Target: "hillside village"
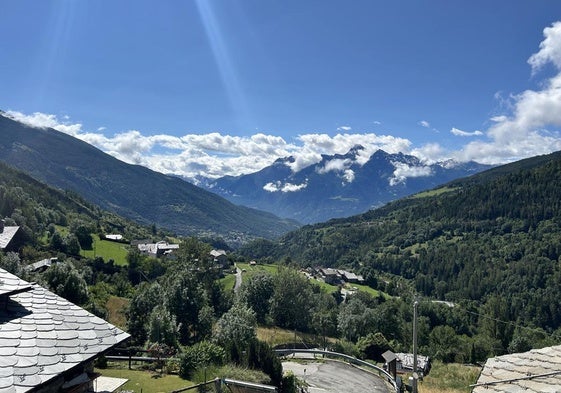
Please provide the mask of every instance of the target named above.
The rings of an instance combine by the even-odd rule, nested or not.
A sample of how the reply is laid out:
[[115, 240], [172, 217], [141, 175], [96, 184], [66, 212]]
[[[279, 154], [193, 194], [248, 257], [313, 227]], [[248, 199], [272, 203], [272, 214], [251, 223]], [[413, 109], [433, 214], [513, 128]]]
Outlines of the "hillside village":
[[[508, 391], [514, 385], [537, 392], [559, 385], [558, 348], [561, 341], [561, 211], [560, 207], [561, 161], [560, 152], [523, 160], [399, 200], [360, 215], [302, 227], [275, 238], [261, 238], [232, 244], [211, 230], [200, 236], [179, 236], [167, 228], [135, 222], [92, 204], [76, 193], [55, 189], [0, 162], [0, 319], [0, 341], [4, 342], [1, 392], [93, 390], [121, 365], [134, 374], [118, 379], [111, 389], [126, 386], [144, 373], [176, 382], [169, 391], [220, 379], [233, 386], [291, 393], [308, 387], [311, 376], [292, 364], [296, 374], [283, 373], [283, 367], [297, 351], [328, 351], [315, 356], [340, 356], [373, 368], [381, 381], [390, 381], [389, 391], [433, 382], [443, 369], [468, 390]], [[511, 364], [529, 359], [533, 361], [530, 374]], [[419, 380], [409, 381], [416, 366]], [[68, 331], [78, 324], [85, 329], [72, 333]], [[269, 234], [270, 221], [260, 229]]]

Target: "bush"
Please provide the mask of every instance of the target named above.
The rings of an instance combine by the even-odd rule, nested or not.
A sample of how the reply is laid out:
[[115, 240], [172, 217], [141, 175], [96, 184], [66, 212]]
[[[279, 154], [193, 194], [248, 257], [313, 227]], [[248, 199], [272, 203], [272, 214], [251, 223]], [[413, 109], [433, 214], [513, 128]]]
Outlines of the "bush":
[[202, 341], [198, 343], [186, 348], [185, 349], [180, 356], [179, 365], [179, 376], [188, 380], [196, 369], [212, 365], [223, 365], [225, 358], [225, 352], [223, 348], [208, 341]]

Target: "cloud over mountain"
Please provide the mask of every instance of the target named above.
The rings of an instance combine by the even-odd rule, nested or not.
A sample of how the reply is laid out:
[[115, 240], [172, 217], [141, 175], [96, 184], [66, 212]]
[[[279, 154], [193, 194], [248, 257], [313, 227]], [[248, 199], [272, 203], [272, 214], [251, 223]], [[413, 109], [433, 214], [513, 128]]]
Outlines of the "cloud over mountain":
[[[150, 134], [136, 130], [127, 130], [110, 135], [106, 127], [96, 127], [94, 132], [86, 131], [80, 122], [71, 122], [68, 116], [58, 117], [52, 114], [36, 112], [31, 115], [16, 111], [3, 112], [6, 116], [36, 127], [51, 127], [85, 141], [125, 162], [142, 165], [160, 172], [194, 178], [201, 175], [211, 178], [252, 173], [272, 164], [276, 159], [291, 156], [295, 159], [289, 164], [294, 173], [321, 161], [323, 155], [346, 154], [353, 146], [360, 145], [364, 147], [355, 158], [357, 164], [361, 165], [367, 162], [373, 153], [381, 149], [391, 154], [400, 152], [413, 155], [428, 164], [447, 159], [454, 159], [461, 162], [474, 161], [486, 164], [500, 164], [561, 149], [561, 36], [561, 22], [556, 22], [543, 30], [544, 38], [537, 51], [528, 58], [532, 76], [536, 77], [549, 65], [553, 66], [554, 75], [545, 78], [536, 90], [527, 90], [517, 94], [509, 94], [507, 100], [499, 93], [495, 97], [503, 113], [497, 113], [489, 119], [491, 125], [485, 130], [465, 131], [454, 126], [449, 133], [455, 136], [472, 138], [469, 142], [459, 148], [447, 149], [437, 139], [416, 147], [409, 139], [391, 135], [391, 129], [384, 134], [351, 132], [352, 128], [348, 125], [338, 126], [336, 134], [318, 133], [304, 133], [290, 141], [276, 135], [261, 133], [245, 136], [234, 136], [221, 132], [203, 133], [186, 133], [183, 137], [156, 133]], [[324, 171], [342, 171], [349, 182], [354, 176], [347, 162], [332, 162], [324, 167]], [[427, 120], [420, 120], [415, 126], [433, 127]]]

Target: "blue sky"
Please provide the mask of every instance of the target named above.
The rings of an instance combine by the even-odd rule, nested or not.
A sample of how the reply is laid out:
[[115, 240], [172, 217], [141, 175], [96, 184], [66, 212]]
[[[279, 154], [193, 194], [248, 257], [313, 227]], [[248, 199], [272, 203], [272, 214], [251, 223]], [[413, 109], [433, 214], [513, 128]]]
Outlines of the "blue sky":
[[561, 22], [561, 5], [556, 1], [438, 1], [312, 0], [54, 1], [9, 0], [2, 3], [0, 21], [0, 108], [16, 119], [39, 126], [51, 126], [89, 142], [124, 161], [141, 164], [168, 173], [215, 176], [252, 172], [283, 156], [294, 154], [300, 167], [318, 160], [321, 154], [345, 153], [355, 142], [365, 145], [369, 154], [379, 148], [416, 155], [428, 162], [449, 158], [490, 163], [501, 163], [561, 149]]

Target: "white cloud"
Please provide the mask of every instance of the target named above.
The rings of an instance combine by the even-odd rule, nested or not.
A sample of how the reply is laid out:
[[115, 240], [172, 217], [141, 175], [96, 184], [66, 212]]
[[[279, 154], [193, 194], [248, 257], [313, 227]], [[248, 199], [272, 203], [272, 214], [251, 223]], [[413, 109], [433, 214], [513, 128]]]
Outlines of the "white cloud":
[[511, 94], [508, 101], [504, 100], [501, 93], [496, 94], [499, 104], [508, 110], [508, 114], [497, 115], [490, 118], [493, 123], [486, 132], [487, 140], [474, 141], [466, 145], [454, 155], [461, 161], [473, 160], [489, 164], [499, 164], [537, 155], [550, 153], [561, 149], [561, 138], [560, 134], [561, 120], [561, 28], [561, 22], [556, 22], [544, 29], [544, 39], [540, 44], [538, 52], [530, 56], [528, 62], [531, 66], [533, 75], [550, 62], [557, 69], [558, 73], [540, 84], [541, 90], [527, 90], [519, 94]]
[[353, 182], [355, 178], [355, 174], [353, 170], [349, 169], [347, 169], [344, 171], [343, 178], [346, 183], [351, 183]]
[[278, 181], [274, 183], [271, 182], [266, 184], [263, 188], [265, 191], [272, 192], [281, 192], [285, 193], [290, 192], [294, 192], [298, 191], [307, 187], [307, 183], [303, 183], [299, 185], [288, 183], [283, 184], [279, 181]]
[[374, 121], [373, 124], [376, 125], [380, 125], [383, 123], [380, 121]]
[[[344, 154], [357, 145], [363, 146], [356, 158], [356, 164], [363, 166], [374, 152], [381, 149], [391, 154], [400, 152], [417, 156], [425, 164], [452, 158], [462, 162], [472, 160], [489, 164], [500, 164], [561, 149], [561, 22], [557, 22], [544, 29], [544, 40], [540, 43], [538, 51], [528, 58], [533, 74], [552, 63], [559, 73], [538, 84], [539, 88], [515, 94], [496, 93], [495, 98], [500, 110], [490, 118], [490, 125], [486, 130], [468, 132], [453, 127], [450, 132], [455, 136], [479, 137], [454, 151], [448, 150], [438, 143], [430, 143], [414, 148], [410, 140], [394, 136], [371, 133], [350, 133], [351, 128], [347, 125], [339, 127], [339, 133], [333, 136], [320, 133], [301, 134], [294, 141], [288, 142], [279, 136], [262, 133], [246, 136], [234, 136], [216, 132], [204, 134], [189, 133], [179, 136], [161, 134], [149, 135], [137, 130], [128, 130], [107, 136], [105, 127], [94, 128], [94, 132], [84, 131], [81, 123], [71, 121], [67, 115], [61, 116], [36, 112], [30, 115], [14, 111], [8, 111], [3, 114], [34, 127], [51, 127], [85, 141], [125, 162], [143, 165], [160, 172], [193, 178], [199, 175], [215, 178], [227, 175], [237, 175], [255, 172], [270, 164], [279, 158], [293, 156], [295, 160], [289, 164], [294, 172], [321, 161], [323, 155]], [[352, 179], [349, 163], [333, 162], [325, 166], [324, 170], [338, 170], [345, 179]], [[396, 183], [416, 173], [426, 173], [426, 169], [397, 168], [392, 178]], [[286, 184], [277, 186], [288, 191], [306, 186]], [[430, 128], [430, 122], [420, 119], [419, 125]], [[372, 123], [380, 126], [379, 120]]]
[[[9, 117], [30, 126], [38, 128], [53, 128], [59, 131], [75, 136], [81, 131], [82, 124], [78, 123], [72, 124], [67, 121], [62, 122], [58, 120], [56, 115], [37, 112], [30, 115], [26, 115], [20, 112], [14, 111], [8, 111], [4, 113]], [[63, 115], [64, 120], [69, 120], [68, 115]]]
[[326, 162], [325, 165], [317, 170], [318, 173], [321, 174], [327, 173], [331, 171], [336, 172], [341, 172], [347, 169], [352, 163], [353, 162], [349, 159], [333, 159]]
[[323, 167], [317, 169], [318, 174], [324, 174], [332, 171], [340, 174], [343, 179], [346, 183], [350, 183], [354, 180], [355, 176], [354, 171], [349, 168], [353, 163], [353, 161], [349, 159], [334, 159], [327, 161]]
[[528, 59], [528, 63], [531, 65], [533, 75], [550, 62], [559, 70], [561, 70], [561, 21], [557, 21], [550, 26], [545, 28], [543, 32], [545, 39], [540, 44], [540, 50]]
[[484, 135], [483, 132], [482, 132], [478, 130], [471, 132], [464, 131], [454, 127], [449, 131], [454, 135], [464, 137], [479, 136]]
[[431, 176], [432, 172], [431, 168], [427, 166], [410, 166], [404, 163], [398, 162], [393, 163], [395, 169], [393, 173], [393, 177], [389, 179], [389, 185], [394, 186], [403, 183], [409, 178], [416, 177], [422, 177]]
[[417, 157], [424, 163], [429, 165], [439, 161], [445, 160], [450, 158], [449, 153], [440, 144], [436, 143], [428, 143], [418, 148], [411, 150], [411, 154]]
[[491, 117], [490, 120], [494, 122], [502, 122], [508, 120], [508, 117], [504, 115], [496, 115], [498, 116]]

